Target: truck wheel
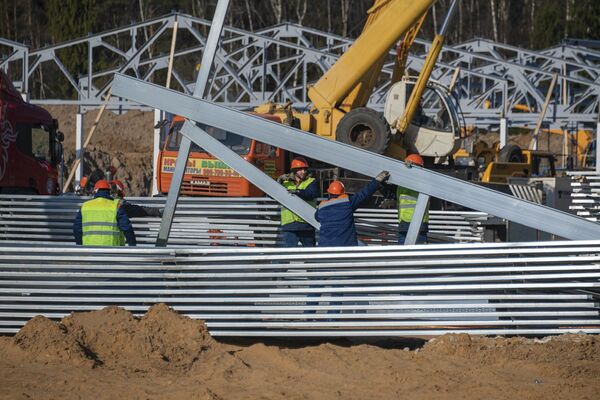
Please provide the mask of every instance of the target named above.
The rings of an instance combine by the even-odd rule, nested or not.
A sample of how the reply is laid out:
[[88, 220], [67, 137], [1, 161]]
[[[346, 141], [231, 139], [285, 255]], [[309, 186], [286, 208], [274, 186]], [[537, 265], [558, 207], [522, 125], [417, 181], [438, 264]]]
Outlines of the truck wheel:
[[498, 154], [498, 158], [499, 162], [504, 162], [521, 163], [525, 161], [524, 157], [521, 150], [519, 146], [514, 144], [509, 144], [500, 150]]
[[382, 114], [369, 108], [362, 107], [351, 110], [343, 116], [338, 125], [336, 131], [336, 137], [337, 141], [379, 154], [384, 153], [388, 146], [391, 134], [389, 125]]

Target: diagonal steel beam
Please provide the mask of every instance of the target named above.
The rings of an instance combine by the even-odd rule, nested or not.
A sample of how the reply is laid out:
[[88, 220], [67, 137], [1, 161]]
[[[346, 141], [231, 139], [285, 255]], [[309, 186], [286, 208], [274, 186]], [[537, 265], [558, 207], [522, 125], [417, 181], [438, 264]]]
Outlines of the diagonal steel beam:
[[600, 225], [566, 213], [532, 203], [521, 199], [419, 167], [407, 168], [403, 162], [337, 142], [290, 127], [285, 126], [254, 116], [223, 107], [120, 74], [115, 76], [113, 90], [116, 95], [160, 109], [177, 114], [196, 121], [317, 159], [369, 176], [375, 176], [383, 169], [391, 172], [390, 182], [404, 187], [512, 221], [562, 237], [575, 240], [596, 239], [600, 238]]

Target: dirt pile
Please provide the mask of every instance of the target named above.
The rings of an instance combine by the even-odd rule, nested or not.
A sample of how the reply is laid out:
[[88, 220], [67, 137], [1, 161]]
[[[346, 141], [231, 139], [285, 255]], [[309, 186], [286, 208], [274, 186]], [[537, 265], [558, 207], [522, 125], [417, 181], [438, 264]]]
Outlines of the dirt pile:
[[352, 344], [345, 342], [315, 344], [294, 339], [271, 342], [222, 343], [212, 339], [202, 322], [180, 316], [164, 305], [156, 305], [139, 319], [119, 307], [111, 307], [88, 313], [75, 313], [56, 323], [42, 317], [33, 318], [15, 337], [0, 337], [0, 398], [94, 398], [195, 399], [267, 398], [274, 399], [351, 399], [377, 398], [446, 399], [516, 398], [523, 399], [595, 399], [600, 388], [600, 340], [599, 336], [569, 335], [541, 339], [472, 337], [467, 335], [447, 335], [428, 341], [419, 340], [386, 342], [378, 345]]
[[[150, 194], [152, 173], [153, 123], [153, 112], [132, 111], [119, 115], [107, 110], [100, 121], [84, 157], [84, 174], [89, 176], [94, 181], [100, 178], [110, 165], [117, 169], [116, 178], [122, 180], [126, 186], [128, 196], [145, 196]], [[64, 147], [66, 168], [70, 169], [75, 157], [76, 129], [77, 106], [48, 106], [44, 107], [59, 121], [59, 128], [65, 135]], [[84, 114], [84, 138], [88, 134], [97, 115], [97, 110], [93, 110]]]
[[14, 338], [14, 344], [23, 352], [26, 359], [34, 361], [51, 362], [68, 362], [75, 365], [95, 367], [102, 365], [111, 366], [119, 366], [134, 370], [165, 369], [188, 370], [206, 351], [220, 347], [210, 336], [204, 322], [180, 316], [164, 304], [159, 304], [150, 308], [146, 314], [140, 318], [134, 317], [130, 312], [118, 307], [108, 307], [101, 310], [85, 313], [75, 313], [62, 319], [60, 323], [51, 321], [44, 317], [38, 316], [27, 323]]

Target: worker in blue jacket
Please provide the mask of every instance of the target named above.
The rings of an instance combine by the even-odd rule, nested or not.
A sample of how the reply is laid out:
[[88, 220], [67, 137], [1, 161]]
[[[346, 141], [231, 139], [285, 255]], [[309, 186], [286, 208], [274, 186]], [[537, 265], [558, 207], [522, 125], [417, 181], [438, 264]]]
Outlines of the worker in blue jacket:
[[348, 196], [345, 192], [345, 188], [342, 182], [336, 180], [330, 183], [327, 191], [330, 198], [320, 203], [315, 214], [315, 219], [321, 223], [318, 246], [357, 246], [358, 242], [353, 214], [358, 207], [378, 189], [379, 184], [388, 180], [390, 174], [386, 171], [382, 171], [358, 193], [352, 196]]
[[76, 244], [80, 245], [97, 246], [124, 246], [126, 241], [129, 246], [136, 246], [136, 237], [131, 223], [125, 211], [121, 206], [121, 201], [113, 198], [110, 194], [110, 184], [105, 180], [99, 180], [94, 187], [95, 193], [93, 199], [85, 202], [77, 214], [73, 224], [73, 232]]

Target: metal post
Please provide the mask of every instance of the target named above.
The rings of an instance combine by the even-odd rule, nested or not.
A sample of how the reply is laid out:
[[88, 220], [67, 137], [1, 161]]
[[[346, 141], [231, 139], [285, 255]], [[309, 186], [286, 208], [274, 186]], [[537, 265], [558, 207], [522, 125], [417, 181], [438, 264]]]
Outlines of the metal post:
[[508, 138], [507, 139], [508, 134], [507, 125], [507, 120], [505, 116], [502, 116], [500, 120], [500, 149], [504, 148], [507, 144]]
[[456, 7], [458, 3], [458, 0], [454, 0], [450, 6], [439, 32], [439, 36], [440, 35], [444, 36], [449, 26], [454, 14], [456, 10]]
[[[156, 242], [156, 247], [166, 247], [171, 227], [188, 158], [191, 146], [190, 139], [184, 136], [181, 142], [176, 162], [162, 219]], [[206, 42], [194, 91], [194, 97], [203, 97], [210, 72], [216, 53], [218, 44], [223, 27], [225, 18], [229, 4], [229, 0], [219, 0], [213, 18], [209, 35]]]
[[160, 166], [157, 165], [160, 142], [160, 127], [158, 127], [159, 122], [163, 120], [163, 112], [158, 109], [154, 109], [154, 120], [153, 147], [153, 159], [152, 168], [153, 172], [152, 183], [152, 191], [151, 193], [153, 196], [158, 194], [158, 175]]
[[75, 150], [76, 154], [76, 158], [79, 159], [79, 164], [76, 170], [75, 175], [75, 184], [79, 184], [80, 181], [83, 175], [83, 158], [84, 154], [83, 150], [84, 128], [84, 116], [79, 109], [76, 115], [76, 146]]
[[419, 193], [413, 214], [406, 237], [404, 245], [411, 245], [415, 244], [417, 239], [424, 216], [429, 202], [429, 196], [423, 193]]

